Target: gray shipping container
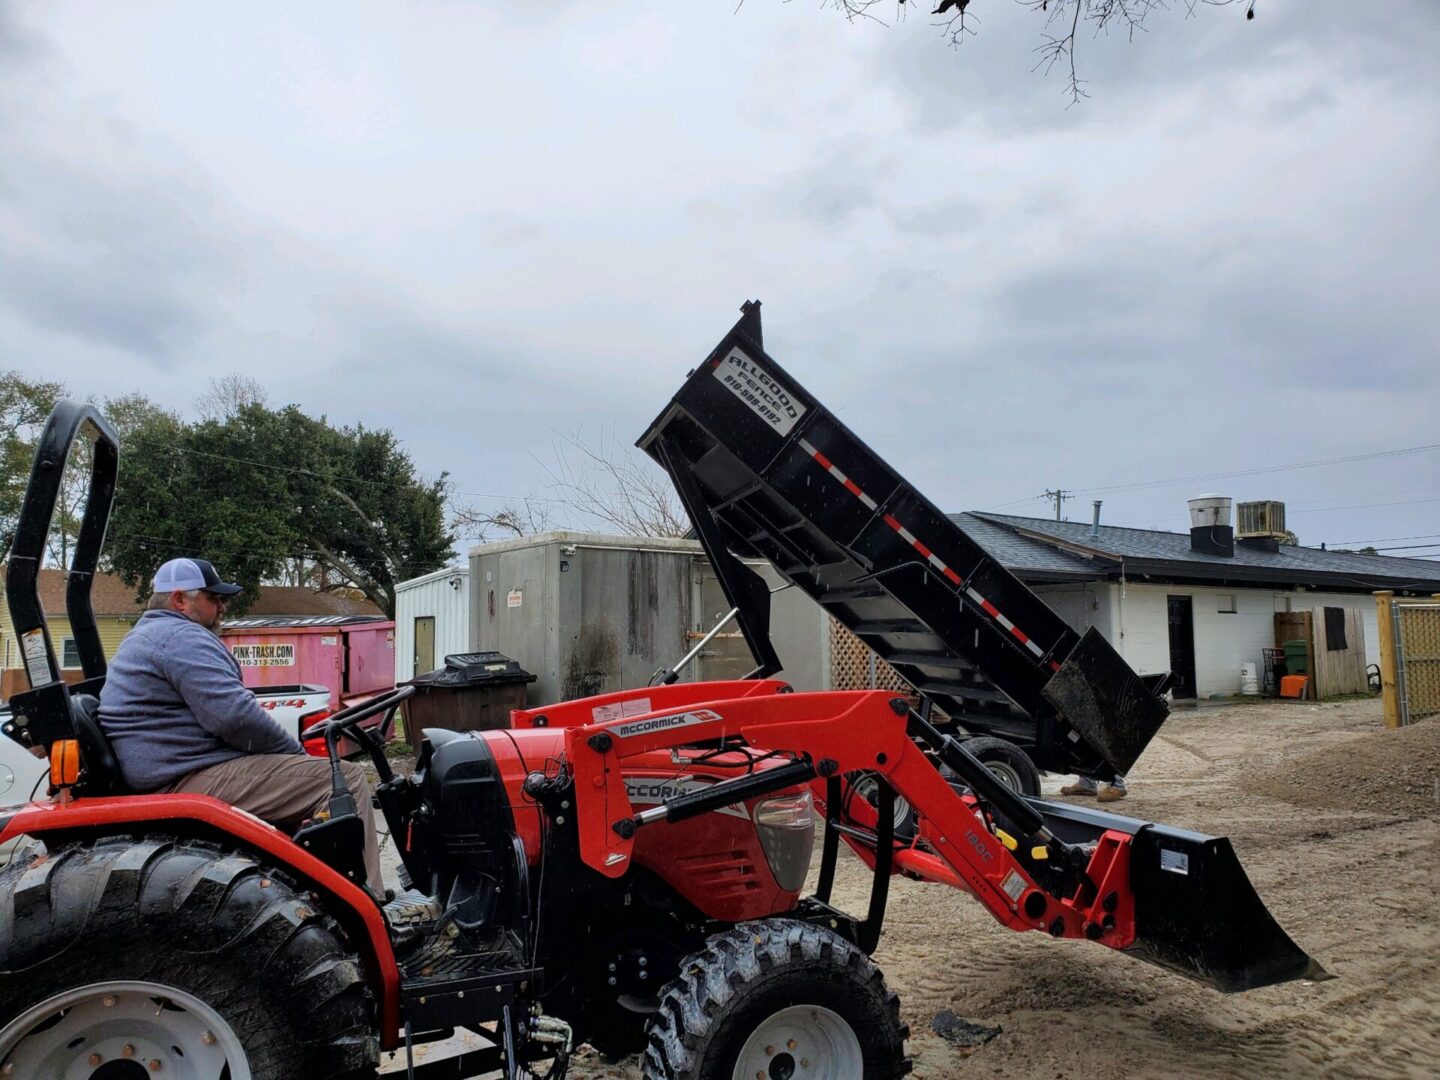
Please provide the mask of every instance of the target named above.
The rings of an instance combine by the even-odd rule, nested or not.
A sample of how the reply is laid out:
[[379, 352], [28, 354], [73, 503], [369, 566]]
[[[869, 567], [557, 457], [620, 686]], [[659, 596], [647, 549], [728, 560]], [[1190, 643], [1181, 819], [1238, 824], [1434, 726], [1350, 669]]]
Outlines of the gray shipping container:
[[[471, 649], [503, 652], [538, 677], [529, 694], [530, 706], [644, 686], [655, 671], [677, 661], [729, 608], [698, 541], [554, 532], [477, 546], [470, 551], [470, 609]], [[782, 676], [800, 691], [829, 688], [828, 624], [820, 607], [797, 589], [777, 593], [772, 602], [772, 638], [786, 668]], [[681, 675], [683, 681], [740, 678], [754, 668], [754, 660], [733, 622]], [[752, 564], [773, 585], [779, 580], [767, 562]]]

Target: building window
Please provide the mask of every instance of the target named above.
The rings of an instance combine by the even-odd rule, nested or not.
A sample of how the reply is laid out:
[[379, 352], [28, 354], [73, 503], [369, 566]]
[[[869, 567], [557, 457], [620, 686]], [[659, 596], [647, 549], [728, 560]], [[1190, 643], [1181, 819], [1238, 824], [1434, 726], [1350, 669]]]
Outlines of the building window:
[[79, 669], [82, 665], [76, 640], [72, 638], [63, 638], [62, 643], [62, 658], [61, 667], [67, 669]]
[[1217, 613], [1237, 613], [1236, 598], [1236, 594], [1217, 594]]

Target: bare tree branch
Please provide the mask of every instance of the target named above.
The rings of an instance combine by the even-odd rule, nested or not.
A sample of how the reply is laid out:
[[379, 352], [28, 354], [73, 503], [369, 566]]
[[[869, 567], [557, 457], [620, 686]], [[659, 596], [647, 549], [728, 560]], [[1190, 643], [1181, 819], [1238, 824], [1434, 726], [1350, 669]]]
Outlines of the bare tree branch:
[[659, 537], [684, 537], [691, 529], [690, 523], [666, 476], [640, 455], [611, 436], [596, 449], [574, 433], [554, 445], [555, 464], [541, 463], [550, 475], [552, 489], [559, 493], [567, 504], [582, 515], [628, 535]]
[[[1093, 37], [1122, 25], [1130, 40], [1143, 29], [1146, 19], [1157, 11], [1166, 11], [1176, 6], [1183, 7], [1186, 17], [1193, 17], [1200, 6], [1221, 7], [1243, 2], [1247, 21], [1254, 18], [1257, 0], [1011, 0], [1016, 4], [1044, 17], [1043, 41], [1035, 50], [1040, 55], [1035, 68], [1048, 74], [1062, 60], [1068, 72], [1067, 91], [1073, 103], [1088, 95], [1078, 74], [1076, 59], [1076, 42], [1082, 24], [1090, 25]], [[935, 23], [956, 47], [968, 36], [975, 34], [978, 20], [971, 9], [981, 5], [972, 0], [931, 0], [937, 5], [929, 13], [937, 18]], [[866, 20], [886, 25], [874, 11], [884, 0], [823, 0], [823, 6], [833, 8], [849, 21]], [[903, 19], [907, 11], [907, 0], [895, 0], [896, 18]], [[993, 11], [997, 0], [982, 0]]]
[[221, 422], [233, 418], [245, 407], [251, 405], [266, 405], [268, 394], [257, 380], [239, 373], [232, 373], [211, 380], [210, 389], [195, 400], [195, 407], [203, 420]]
[[555, 527], [553, 513], [547, 500], [528, 498], [521, 501], [509, 503], [496, 509], [485, 509], [467, 502], [451, 502], [452, 528], [458, 536], [483, 541], [509, 536], [521, 537], [549, 531]]

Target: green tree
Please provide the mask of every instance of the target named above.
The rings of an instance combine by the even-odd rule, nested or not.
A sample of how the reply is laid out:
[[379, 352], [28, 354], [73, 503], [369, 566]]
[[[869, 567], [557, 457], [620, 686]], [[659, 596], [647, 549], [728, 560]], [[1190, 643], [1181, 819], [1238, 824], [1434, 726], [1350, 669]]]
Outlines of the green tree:
[[245, 589], [231, 609], [238, 615], [254, 601], [261, 583], [276, 580], [297, 562], [309, 568], [312, 584], [329, 589], [356, 588], [393, 617], [397, 582], [441, 567], [454, 554], [444, 518], [447, 477], [428, 482], [417, 476], [412, 462], [390, 431], [332, 427], [324, 418], [314, 419], [292, 405], [275, 411], [257, 402], [239, 405], [230, 414], [188, 425], [144, 402], [130, 402], [129, 430], [122, 434], [122, 468], [111, 531], [110, 566], [141, 593], [155, 566], [169, 558], [188, 555], [208, 558]]
[[12, 370], [0, 374], [0, 552], [7, 552], [11, 544], [33, 461], [36, 440], [45, 421], [57, 401], [64, 396], [64, 384], [27, 379], [20, 371]]

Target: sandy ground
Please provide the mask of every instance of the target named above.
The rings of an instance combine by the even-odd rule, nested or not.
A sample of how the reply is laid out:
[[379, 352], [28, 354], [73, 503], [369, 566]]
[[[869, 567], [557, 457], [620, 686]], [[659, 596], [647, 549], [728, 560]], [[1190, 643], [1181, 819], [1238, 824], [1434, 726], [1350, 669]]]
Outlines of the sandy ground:
[[[1440, 720], [1396, 734], [1383, 731], [1378, 700], [1336, 704], [1252, 703], [1176, 712], [1131, 773], [1130, 797], [1113, 808], [1129, 815], [1230, 837], [1259, 894], [1286, 930], [1337, 978], [1225, 995], [1098, 946], [1005, 931], [966, 893], [899, 879], [892, 888], [887, 928], [876, 958], [901, 1000], [916, 1077], [1440, 1077], [1440, 771], [1431, 764], [1440, 750]], [[948, 1009], [966, 1019], [1003, 1029], [995, 1039], [966, 1053], [929, 1030], [936, 1012]], [[857, 860], [843, 859], [836, 900], [849, 910], [862, 911], [869, 883]], [[609, 1063], [583, 1053], [571, 1076], [638, 1078], [637, 1061]], [[1062, 781], [1047, 777], [1047, 794]]]

